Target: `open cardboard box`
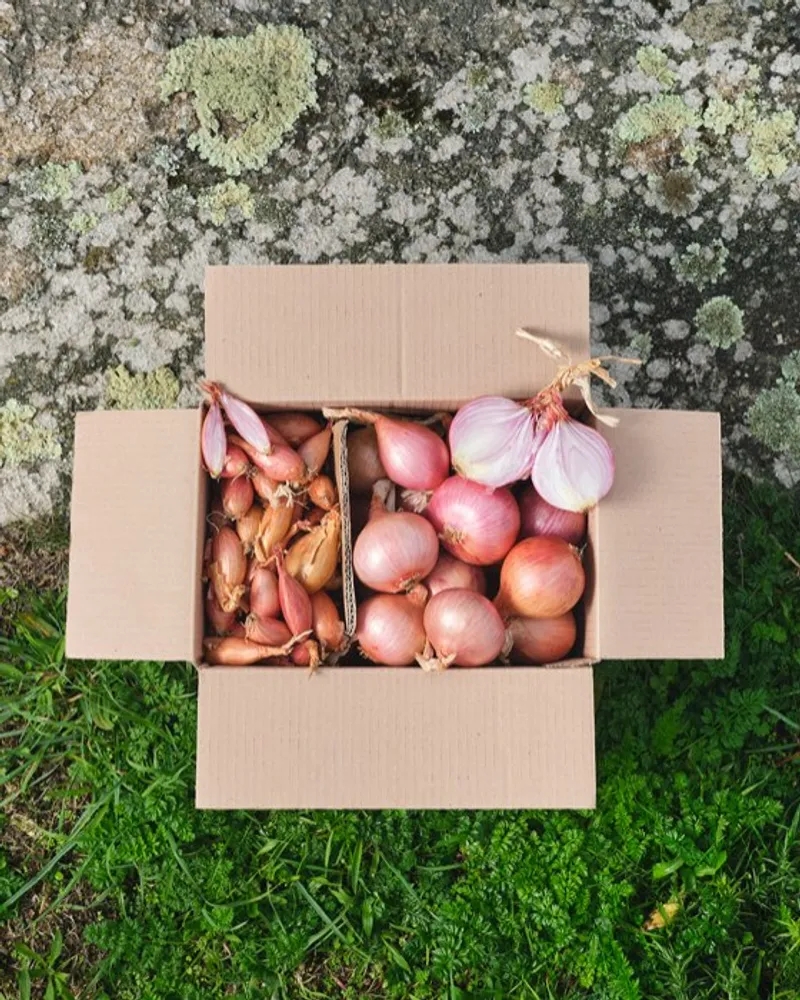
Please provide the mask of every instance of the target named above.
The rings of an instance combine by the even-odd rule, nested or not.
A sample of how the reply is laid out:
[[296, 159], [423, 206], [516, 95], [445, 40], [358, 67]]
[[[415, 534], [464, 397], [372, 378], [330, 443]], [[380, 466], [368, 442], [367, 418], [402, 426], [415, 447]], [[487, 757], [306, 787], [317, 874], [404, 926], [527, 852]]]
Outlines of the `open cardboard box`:
[[[595, 805], [593, 663], [600, 659], [711, 658], [723, 656], [720, 433], [717, 413], [617, 409], [618, 427], [602, 429], [616, 451], [616, 485], [589, 517], [583, 658], [551, 667], [494, 667], [430, 674], [414, 668], [328, 667], [310, 677], [303, 668], [214, 668], [201, 664], [203, 619], [200, 577], [206, 506], [206, 477], [199, 460], [201, 411], [85, 412], [76, 421], [67, 654], [78, 659], [194, 660], [199, 676], [196, 803], [204, 808], [504, 808], [581, 808]], [[433, 411], [451, 408], [484, 393], [526, 399], [554, 376], [553, 362], [511, 333], [522, 325], [556, 341], [577, 360], [589, 357], [589, 273], [582, 264], [433, 264], [240, 267], [211, 267], [206, 274], [206, 373], [241, 397], [264, 408], [351, 405]]]

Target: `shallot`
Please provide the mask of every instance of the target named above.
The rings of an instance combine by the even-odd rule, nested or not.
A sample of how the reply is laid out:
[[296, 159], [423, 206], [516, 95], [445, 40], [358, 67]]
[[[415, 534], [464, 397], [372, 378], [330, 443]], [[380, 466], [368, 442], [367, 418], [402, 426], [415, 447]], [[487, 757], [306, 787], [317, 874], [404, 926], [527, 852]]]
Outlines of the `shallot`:
[[215, 592], [213, 585], [209, 585], [206, 596], [205, 607], [206, 615], [210, 624], [217, 634], [224, 634], [229, 632], [235, 623], [236, 618], [236, 614], [235, 610], [229, 611], [224, 611], [220, 605]]
[[481, 594], [486, 593], [486, 583], [484, 571], [480, 568], [466, 563], [446, 553], [441, 553], [433, 570], [424, 582], [431, 597], [442, 591], [452, 589], [469, 589]]
[[235, 611], [245, 591], [244, 582], [247, 570], [247, 562], [240, 539], [232, 529], [226, 526], [221, 528], [217, 533], [212, 544], [212, 560], [209, 566], [209, 577], [214, 587], [222, 611]]
[[407, 666], [413, 664], [416, 656], [422, 654], [426, 641], [422, 608], [414, 604], [402, 595], [379, 594], [368, 599], [360, 605], [358, 610], [356, 634], [361, 651], [365, 657], [375, 663], [390, 666]]
[[329, 422], [326, 427], [316, 433], [305, 441], [298, 447], [297, 452], [305, 465], [307, 478], [311, 479], [319, 473], [327, 459], [330, 449], [333, 431]]
[[347, 440], [347, 452], [350, 487], [353, 493], [368, 493], [378, 480], [386, 478], [387, 473], [381, 462], [378, 450], [377, 436], [374, 427], [370, 425], [348, 433]]
[[585, 584], [585, 573], [577, 550], [560, 538], [542, 536], [523, 539], [514, 546], [505, 558], [501, 570], [499, 592], [495, 602], [498, 609], [505, 617], [520, 616], [536, 618], [555, 618], [572, 609], [582, 595]]
[[334, 574], [337, 566], [341, 539], [341, 515], [338, 508], [335, 507], [324, 516], [321, 523], [295, 542], [288, 551], [285, 560], [286, 571], [300, 583], [308, 594], [313, 594], [322, 589]]
[[472, 590], [454, 589], [442, 591], [432, 598], [424, 610], [424, 626], [427, 637], [436, 655], [436, 662], [427, 657], [420, 657], [421, 666], [428, 668], [441, 669], [452, 664], [465, 667], [481, 666], [491, 663], [499, 657], [506, 640], [506, 630], [499, 613], [488, 599]]
[[250, 590], [249, 595], [251, 612], [260, 618], [276, 618], [280, 613], [280, 601], [278, 591], [278, 585], [276, 577], [272, 570], [264, 566], [256, 566], [250, 577]]
[[387, 512], [378, 501], [378, 493], [374, 492], [369, 521], [359, 535], [353, 549], [353, 563], [356, 575], [367, 586], [384, 593], [395, 593], [410, 589], [431, 572], [438, 558], [438, 540], [431, 524], [422, 516], [406, 512]]
[[286, 645], [276, 646], [259, 644], [242, 637], [229, 636], [220, 638], [206, 638], [203, 643], [206, 661], [210, 664], [233, 666], [243, 666], [252, 665], [275, 656], [282, 656], [288, 654], [292, 639]]
[[297, 412], [288, 411], [284, 412], [276, 412], [268, 414], [265, 419], [269, 426], [279, 433], [291, 447], [297, 448], [314, 435], [318, 433], [321, 429], [318, 421], [308, 414]]
[[295, 508], [294, 502], [286, 498], [282, 498], [274, 504], [270, 504], [265, 507], [257, 536], [255, 540], [253, 550], [258, 561], [263, 564], [270, 562], [273, 556], [274, 547], [284, 543], [291, 529]]
[[221, 493], [222, 508], [227, 517], [233, 520], [237, 520], [247, 514], [253, 505], [254, 493], [253, 486], [248, 478], [241, 476], [234, 479], [223, 479]]
[[535, 449], [535, 418], [527, 407], [504, 397], [486, 396], [474, 400], [459, 408], [450, 426], [449, 439], [453, 467], [463, 477], [490, 487], [506, 486], [530, 475]]
[[273, 446], [268, 454], [260, 453], [243, 442], [240, 446], [248, 453], [254, 465], [268, 477], [280, 483], [287, 482], [297, 482], [303, 479], [305, 472], [305, 463], [297, 452], [285, 445], [277, 444]]
[[283, 554], [279, 546], [275, 547], [275, 556], [278, 573], [278, 587], [281, 610], [285, 621], [294, 636], [298, 636], [310, 631], [312, 624], [312, 614], [311, 601], [309, 595], [301, 584], [290, 575], [285, 568]]
[[287, 644], [293, 637], [287, 625], [273, 617], [262, 617], [251, 613], [247, 618], [245, 624], [246, 639], [260, 644], [273, 646]]
[[212, 478], [217, 479], [223, 474], [226, 458], [226, 438], [223, 420], [220, 407], [216, 401], [211, 401], [202, 424], [201, 445], [202, 456], [206, 467]]
[[576, 625], [574, 613], [568, 611], [562, 615], [552, 618], [540, 618], [520, 617], [512, 618], [507, 624], [513, 642], [511, 655], [514, 662], [538, 665], [558, 662], [565, 657], [576, 643]]
[[272, 447], [267, 431], [260, 417], [248, 404], [229, 393], [215, 382], [203, 381], [200, 386], [210, 397], [212, 402], [219, 402], [228, 419], [239, 435], [259, 453], [269, 454]]
[[329, 476], [320, 474], [311, 480], [307, 488], [309, 500], [317, 507], [325, 511], [329, 511], [337, 502], [337, 494], [335, 485]]
[[519, 502], [521, 517], [521, 537], [544, 536], [558, 536], [573, 545], [579, 545], [583, 539], [586, 529], [586, 514], [582, 512], [570, 511], [555, 507], [538, 494], [531, 484], [521, 494]]
[[475, 565], [488, 565], [500, 561], [512, 547], [519, 533], [520, 521], [519, 507], [511, 492], [504, 488], [492, 489], [460, 476], [452, 476], [443, 482], [434, 492], [425, 510], [425, 516], [433, 525], [448, 552], [465, 562]]
[[340, 652], [345, 646], [345, 627], [343, 622], [340, 618], [338, 610], [333, 600], [326, 592], [321, 590], [311, 596], [312, 609], [312, 625], [313, 633], [321, 643], [325, 651]]
[[263, 516], [263, 509], [258, 503], [253, 503], [247, 513], [237, 519], [235, 527], [246, 554], [251, 553], [259, 531], [259, 527]]
[[225, 459], [224, 466], [221, 475], [223, 479], [233, 479], [246, 474], [249, 470], [249, 464], [247, 456], [243, 450], [237, 446], [232, 444], [228, 444]]

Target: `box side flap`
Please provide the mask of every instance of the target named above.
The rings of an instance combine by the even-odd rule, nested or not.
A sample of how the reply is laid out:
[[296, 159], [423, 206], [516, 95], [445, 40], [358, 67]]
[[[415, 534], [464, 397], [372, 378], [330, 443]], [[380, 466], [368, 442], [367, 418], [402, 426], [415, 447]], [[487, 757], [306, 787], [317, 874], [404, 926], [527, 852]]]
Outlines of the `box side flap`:
[[110, 412], [78, 413], [76, 422], [66, 643], [68, 657], [91, 659], [194, 659], [200, 609], [200, 536], [197, 519], [203, 517], [200, 455], [200, 412], [193, 410]]
[[209, 667], [200, 669], [196, 804], [202, 808], [590, 808], [595, 802], [593, 671], [588, 667], [547, 670], [528, 668], [457, 670], [434, 676], [415, 669], [325, 667], [309, 678], [304, 671], [276, 668], [229, 669]]
[[590, 532], [595, 584], [587, 616], [587, 653], [605, 658], [715, 658], [724, 656], [720, 422], [718, 413], [653, 410], [613, 410], [619, 421], [617, 428], [601, 428], [615, 452], [616, 474], [613, 489], [591, 515]]
[[589, 356], [589, 268], [583, 264], [470, 264], [213, 266], [206, 270], [205, 301], [206, 373], [250, 401], [300, 405], [349, 404], [388, 406], [448, 407], [483, 393], [527, 397], [553, 377], [555, 365], [534, 346], [512, 335], [520, 325], [556, 340], [577, 359]]

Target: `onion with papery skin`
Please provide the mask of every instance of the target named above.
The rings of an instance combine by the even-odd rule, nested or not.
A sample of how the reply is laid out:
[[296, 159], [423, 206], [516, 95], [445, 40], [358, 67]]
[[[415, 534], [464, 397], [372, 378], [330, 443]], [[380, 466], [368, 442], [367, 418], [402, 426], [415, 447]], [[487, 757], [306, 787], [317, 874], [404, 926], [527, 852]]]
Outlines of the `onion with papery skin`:
[[329, 511], [337, 503], [338, 499], [335, 485], [330, 477], [326, 475], [317, 475], [309, 484], [307, 490], [309, 499], [315, 506], [320, 508], [325, 511]]
[[212, 478], [217, 479], [222, 475], [225, 464], [227, 447], [225, 430], [220, 405], [215, 401], [211, 401], [203, 421], [201, 437], [201, 449], [203, 460], [208, 471]]
[[526, 407], [504, 397], [485, 396], [474, 400], [459, 409], [450, 425], [449, 436], [452, 465], [461, 476], [490, 487], [502, 487], [525, 478], [530, 474], [535, 450], [535, 418]]
[[271, 479], [280, 483], [301, 481], [305, 474], [305, 464], [299, 454], [287, 446], [278, 444], [274, 446], [269, 454], [262, 454], [251, 448], [248, 452], [248, 447], [244, 441], [244, 450], [247, 451], [254, 465]]
[[297, 666], [308, 666], [312, 672], [321, 664], [322, 660], [319, 644], [315, 641], [311, 639], [307, 639], [294, 647], [291, 651], [290, 658], [292, 663]]
[[486, 594], [486, 583], [484, 571], [475, 565], [470, 565], [446, 553], [441, 553], [433, 570], [424, 582], [431, 597], [442, 591], [450, 589], [469, 589], [481, 594]]
[[356, 540], [353, 550], [353, 563], [356, 574], [361, 582], [375, 590], [385, 593], [396, 593], [410, 589], [431, 572], [437, 560], [439, 547], [435, 531], [425, 517], [407, 512], [385, 513], [378, 516], [372, 516]]
[[399, 507], [404, 510], [423, 515], [429, 503], [434, 491], [424, 491], [403, 489], [400, 494]]
[[226, 479], [222, 481], [221, 492], [222, 508], [228, 518], [236, 520], [245, 515], [253, 505], [254, 491], [250, 480], [243, 476], [233, 479]]
[[532, 485], [528, 485], [520, 496], [519, 502], [521, 518], [521, 537], [548, 536], [558, 537], [577, 547], [582, 542], [586, 529], [586, 513], [569, 511], [554, 507], [536, 492]]
[[203, 380], [201, 387], [213, 400], [219, 402], [226, 416], [241, 438], [248, 442], [257, 452], [268, 455], [272, 447], [267, 431], [259, 415], [247, 404], [229, 393], [216, 383]]
[[356, 636], [363, 655], [374, 663], [389, 666], [409, 666], [415, 662], [415, 657], [423, 652], [426, 640], [422, 608], [410, 602], [405, 596], [381, 594], [370, 598], [361, 604], [358, 609]]
[[330, 450], [332, 435], [332, 428], [330, 422], [326, 427], [319, 431], [298, 447], [297, 452], [305, 464], [307, 479], [312, 479], [319, 473], [326, 461]]
[[280, 486], [277, 482], [269, 477], [259, 469], [254, 469], [250, 476], [253, 487], [255, 492], [258, 497], [268, 503], [272, 503], [275, 499]]
[[254, 543], [253, 551], [258, 561], [263, 564], [271, 562], [273, 555], [274, 547], [284, 543], [291, 529], [294, 515], [295, 505], [293, 501], [283, 498], [274, 504], [270, 504], [265, 507], [257, 538]]
[[271, 657], [286, 655], [289, 651], [288, 646], [278, 646], [264, 645], [252, 642], [244, 638], [230, 636], [222, 638], [206, 638], [203, 643], [206, 662], [213, 665], [234, 666], [244, 666], [256, 664]]
[[553, 506], [564, 510], [584, 512], [595, 506], [610, 490], [614, 480], [615, 464], [613, 453], [607, 441], [599, 432], [571, 418], [560, 405], [556, 404], [545, 412], [543, 419], [546, 427], [548, 419], [553, 421], [536, 454], [532, 470], [532, 482], [538, 493]]
[[513, 643], [511, 655], [512, 660], [517, 663], [539, 665], [558, 662], [568, 654], [575, 644], [577, 630], [574, 613], [569, 611], [562, 615], [554, 618], [533, 618], [521, 617], [513, 618], [507, 623]]
[[501, 560], [517, 539], [520, 525], [519, 506], [510, 491], [504, 488], [491, 489], [459, 476], [452, 476], [437, 488], [425, 510], [425, 517], [433, 524], [445, 548], [453, 555], [465, 562], [475, 565], [490, 565]]
[[260, 644], [274, 646], [287, 644], [292, 637], [291, 633], [287, 625], [273, 617], [263, 617], [250, 613], [245, 622], [245, 632], [247, 639]]
[[244, 583], [247, 570], [247, 562], [242, 545], [236, 533], [230, 527], [223, 527], [217, 532], [212, 545], [212, 561], [209, 567], [209, 577], [213, 585], [220, 605], [223, 611], [235, 611], [245, 590]]
[[240, 476], [248, 474], [250, 470], [250, 465], [246, 453], [236, 445], [228, 444], [226, 454], [224, 466], [221, 475], [223, 479], [234, 479]]
[[387, 474], [381, 462], [378, 450], [377, 435], [373, 426], [367, 426], [349, 433], [347, 439], [347, 451], [350, 489], [354, 493], [367, 493], [371, 491], [374, 483], [381, 479], [386, 478]]
[[220, 635], [228, 633], [234, 626], [236, 619], [236, 611], [224, 611], [220, 605], [215, 592], [213, 585], [209, 585], [206, 595], [205, 606], [206, 616], [210, 624], [215, 632]]
[[[451, 664], [464, 667], [472, 667], [490, 664], [498, 658], [505, 644], [506, 630], [498, 611], [486, 597], [473, 591], [464, 589], [444, 590], [430, 599], [424, 611], [424, 626], [427, 637], [435, 652], [438, 662], [433, 669], [445, 667]], [[423, 657], [420, 665], [430, 668], [427, 658]]]
[[345, 646], [345, 627], [335, 603], [325, 591], [321, 590], [312, 595], [312, 625], [313, 633], [321, 643], [325, 651], [340, 652]]
[[277, 618], [281, 612], [277, 578], [271, 570], [264, 566], [257, 566], [250, 576], [250, 583], [249, 600], [251, 612], [260, 618]]
[[263, 508], [255, 502], [246, 513], [236, 521], [235, 527], [246, 554], [252, 553], [255, 540], [258, 535], [260, 525], [263, 515]]
[[286, 571], [302, 584], [307, 593], [313, 594], [322, 589], [335, 573], [338, 561], [341, 537], [341, 515], [337, 507], [324, 515], [322, 522], [293, 544], [286, 554], [285, 561]]
[[501, 569], [500, 586], [496, 602], [498, 609], [504, 617], [520, 616], [538, 618], [554, 618], [566, 613], [579, 601], [585, 586], [585, 573], [577, 550], [560, 538], [542, 536], [524, 539], [515, 545], [505, 558]]
[[312, 613], [310, 596], [301, 584], [290, 575], [285, 568], [283, 553], [277, 545], [274, 552], [278, 571], [278, 582], [279, 596], [282, 614], [293, 635], [297, 636], [309, 631], [312, 626]]
[[265, 418], [266, 422], [280, 434], [291, 447], [296, 448], [321, 430], [319, 422], [310, 415], [299, 412], [276, 412], [268, 414]]

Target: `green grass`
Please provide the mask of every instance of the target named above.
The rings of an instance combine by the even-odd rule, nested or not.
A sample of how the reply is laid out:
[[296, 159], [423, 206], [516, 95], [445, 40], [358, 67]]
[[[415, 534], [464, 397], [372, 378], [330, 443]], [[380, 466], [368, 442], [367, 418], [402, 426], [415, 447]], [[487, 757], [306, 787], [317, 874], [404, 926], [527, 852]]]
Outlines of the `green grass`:
[[64, 662], [62, 598], [42, 593], [18, 603], [12, 633], [0, 646], [0, 799], [0, 979], [0, 995], [160, 1000], [223, 997], [593, 998], [597, 1000], [795, 1000], [800, 994], [800, 787], [800, 575], [785, 553], [800, 557], [800, 507], [797, 496], [740, 483], [728, 487], [726, 508], [727, 658], [721, 662], [604, 663], [598, 670], [598, 810], [593, 813], [491, 812], [404, 812], [206, 813], [193, 810], [195, 678], [185, 665]]

